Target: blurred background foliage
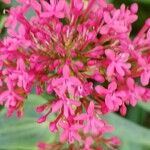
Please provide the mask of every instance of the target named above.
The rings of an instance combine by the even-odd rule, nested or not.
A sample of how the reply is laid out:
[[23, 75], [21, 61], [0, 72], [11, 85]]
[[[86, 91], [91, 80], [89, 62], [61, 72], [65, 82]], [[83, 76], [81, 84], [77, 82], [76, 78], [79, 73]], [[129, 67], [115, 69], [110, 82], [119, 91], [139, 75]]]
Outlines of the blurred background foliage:
[[5, 30], [4, 25], [6, 15], [5, 17], [4, 13], [4, 9], [10, 8], [9, 7], [5, 5], [0, 1], [0, 39], [4, 36]]
[[[48, 132], [48, 122], [41, 125], [36, 124], [36, 119], [40, 116], [34, 112], [34, 107], [46, 101], [46, 96], [42, 96], [42, 97], [31, 94], [27, 99], [25, 109], [25, 117], [19, 120], [14, 117], [10, 119], [6, 118], [5, 111], [4, 109], [0, 108], [0, 150], [32, 150], [36, 149], [36, 144], [40, 141], [44, 141], [51, 142], [58, 139], [57, 135], [51, 134], [53, 133]], [[128, 107], [128, 112], [125, 118], [122, 117], [117, 114], [110, 114], [106, 116], [106, 118], [110, 124], [114, 125], [115, 129], [113, 135], [119, 136], [122, 141], [122, 145], [119, 150], [150, 150], [150, 103], [140, 103], [135, 107]], [[116, 7], [119, 7], [123, 3], [129, 6], [131, 3], [136, 2], [139, 4], [139, 10], [138, 14], [139, 18], [137, 22], [133, 26], [133, 37], [142, 26], [147, 18], [150, 17], [150, 0], [108, 0], [115, 4]], [[4, 36], [5, 31], [4, 24], [6, 16], [4, 13], [4, 9], [9, 9], [10, 5], [4, 5], [1, 0], [0, 3], [0, 39]], [[13, 0], [12, 5], [16, 5], [15, 0]], [[50, 120], [53, 118], [49, 118]]]

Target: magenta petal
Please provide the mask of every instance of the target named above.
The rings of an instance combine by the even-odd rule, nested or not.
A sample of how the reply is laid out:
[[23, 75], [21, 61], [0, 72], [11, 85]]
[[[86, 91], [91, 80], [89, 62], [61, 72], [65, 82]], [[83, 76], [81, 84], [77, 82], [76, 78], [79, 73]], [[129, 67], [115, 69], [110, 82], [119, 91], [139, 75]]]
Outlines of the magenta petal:
[[64, 104], [64, 115], [67, 119], [69, 115], [69, 109], [67, 105], [68, 104]]
[[63, 131], [60, 137], [60, 141], [63, 142], [67, 140], [69, 135], [68, 131], [66, 130], [64, 131]]
[[115, 55], [114, 51], [113, 51], [109, 49], [105, 51], [106, 56], [111, 60], [115, 60]]
[[104, 12], [104, 21], [109, 24], [111, 22], [111, 18], [109, 13], [108, 12]]
[[72, 105], [79, 106], [81, 105], [81, 102], [76, 100], [72, 100], [70, 99], [68, 100]]
[[114, 81], [110, 83], [108, 87], [109, 92], [112, 92], [116, 90], [117, 88], [117, 83]]
[[64, 129], [69, 128], [68, 122], [62, 121], [60, 123], [59, 121], [59, 126]]
[[43, 1], [40, 1], [44, 9], [47, 10], [51, 11], [51, 7], [48, 2], [41, 0]]
[[111, 77], [113, 74], [114, 76], [114, 70], [115, 68], [113, 63], [111, 63], [107, 68], [107, 72], [106, 72], [108, 77], [109, 75]]
[[4, 91], [4, 92], [0, 94], [0, 101], [3, 101], [1, 102], [5, 101], [6, 97], [10, 95], [11, 94], [7, 91]]
[[79, 134], [75, 132], [74, 133], [73, 135], [76, 140], [80, 142], [81, 140], [81, 138]]
[[93, 101], [91, 101], [88, 107], [87, 111], [89, 115], [93, 115], [94, 111], [94, 108], [95, 106]]
[[64, 65], [63, 70], [63, 75], [66, 79], [67, 78], [70, 76], [70, 70], [68, 65]]
[[81, 84], [80, 80], [76, 77], [70, 77], [69, 80], [72, 84], [80, 86], [78, 85], [82, 85]]
[[63, 103], [62, 100], [59, 100], [53, 104], [52, 107], [52, 111], [53, 113], [58, 112], [59, 109], [61, 109]]
[[125, 70], [127, 70], [131, 68], [131, 64], [130, 63], [126, 63], [126, 64], [122, 66]]
[[109, 30], [109, 27], [106, 25], [105, 25], [101, 27], [100, 32], [102, 35], [107, 34]]
[[87, 114], [83, 113], [79, 115], [74, 118], [76, 120], [85, 120], [87, 118]]
[[64, 13], [59, 11], [60, 12], [58, 12], [54, 15], [59, 18], [64, 18]]
[[115, 109], [114, 108], [113, 101], [110, 96], [109, 96], [105, 98], [105, 103], [107, 107], [111, 110]]
[[56, 4], [56, 9], [57, 13], [58, 11], [62, 11], [64, 8], [65, 4], [65, 0], [59, 0], [57, 6]]
[[100, 95], [103, 94], [101, 95], [106, 95], [108, 91], [107, 92], [107, 88], [106, 90], [103, 86], [99, 86], [99, 85], [95, 87], [96, 92], [100, 94]]
[[41, 5], [35, 0], [33, 0], [33, 2], [31, 4], [33, 8], [34, 9], [38, 12], [40, 13], [41, 11]]
[[144, 86], [148, 85], [150, 77], [144, 72], [141, 74], [141, 82], [143, 86]]
[[129, 89], [134, 90], [135, 86], [134, 80], [132, 78], [128, 78], [127, 81], [127, 85]]
[[71, 129], [74, 130], [78, 130], [82, 128], [84, 126], [79, 124], [75, 124], [71, 126]]
[[118, 18], [120, 15], [120, 10], [116, 10], [113, 15], [113, 19], [118, 19]]
[[120, 54], [121, 56], [121, 61], [125, 63], [126, 62], [127, 62], [129, 58], [129, 54], [127, 53], [122, 53]]
[[42, 12], [40, 15], [41, 17], [46, 18], [53, 16], [53, 13], [47, 12]]
[[131, 23], [135, 22], [138, 18], [138, 16], [137, 15], [134, 15], [130, 16], [129, 20]]
[[83, 7], [84, 4], [83, 4], [82, 0], [72, 0], [74, 1], [74, 5], [77, 10], [80, 11]]
[[135, 105], [136, 107], [137, 101], [135, 98], [131, 98], [130, 100], [130, 104], [134, 107]]
[[120, 112], [122, 116], [125, 116], [127, 111], [127, 109], [125, 105], [126, 104], [123, 104], [120, 109]]
[[52, 8], [54, 8], [56, 4], [57, 1], [55, 0], [49, 0]]
[[24, 71], [25, 69], [25, 64], [22, 58], [21, 58], [17, 60], [17, 70], [21, 70]]
[[125, 72], [119, 64], [117, 66], [116, 64], [116, 69], [117, 73], [121, 76], [124, 76], [125, 74]]

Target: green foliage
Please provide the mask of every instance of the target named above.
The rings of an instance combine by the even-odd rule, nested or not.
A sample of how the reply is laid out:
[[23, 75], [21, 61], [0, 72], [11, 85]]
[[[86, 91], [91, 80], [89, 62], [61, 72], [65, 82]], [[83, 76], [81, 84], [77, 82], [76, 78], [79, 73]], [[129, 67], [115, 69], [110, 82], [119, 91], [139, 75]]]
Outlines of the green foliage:
[[121, 150], [149, 150], [150, 148], [150, 130], [139, 125], [127, 119], [121, 117], [115, 114], [109, 114], [106, 118], [110, 124], [114, 125], [115, 129], [112, 135], [118, 136], [121, 140], [122, 143], [120, 148], [118, 149]]
[[150, 103], [145, 103], [141, 102], [140, 101], [139, 106], [145, 110], [145, 111], [150, 112]]
[[115, 132], [114, 130], [113, 135], [115, 135], [119, 137], [124, 141], [132, 142], [138, 144], [149, 146], [150, 146], [150, 130], [139, 125], [134, 123], [131, 121], [121, 117], [115, 114], [109, 114], [106, 118], [110, 124], [114, 125], [115, 129]]
[[37, 106], [40, 104], [45, 102], [45, 99], [39, 96], [34, 95], [30, 95], [27, 100], [25, 106], [25, 115], [23, 118], [19, 119], [18, 120], [15, 116], [11, 118], [7, 118], [6, 115], [6, 113], [4, 109], [0, 112], [0, 149], [10, 150], [14, 149], [15, 150], [32, 150], [36, 149], [36, 146], [37, 142], [42, 141], [53, 142], [51, 141], [57, 140], [55, 136], [51, 133], [50, 134], [48, 127], [49, 123], [47, 120], [45, 123], [41, 124], [37, 124], [36, 121], [36, 120], [39, 116], [34, 110], [36, 106]]
[[4, 35], [5, 31], [4, 24], [6, 16], [4, 14], [4, 9], [7, 9], [9, 7], [5, 5], [0, 1], [0, 37], [1, 39]]

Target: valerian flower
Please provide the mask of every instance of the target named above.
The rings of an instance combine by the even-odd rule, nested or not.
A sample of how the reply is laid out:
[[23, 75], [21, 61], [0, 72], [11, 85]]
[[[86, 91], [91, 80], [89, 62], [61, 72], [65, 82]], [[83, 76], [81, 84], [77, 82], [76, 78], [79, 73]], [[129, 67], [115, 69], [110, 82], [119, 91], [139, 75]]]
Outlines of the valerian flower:
[[117, 87], [117, 86], [116, 82], [113, 82], [108, 85], [108, 89], [102, 88], [104, 87], [98, 86], [96, 87], [96, 91], [101, 95], [105, 95], [105, 103], [109, 110], [117, 111], [119, 108], [123, 103], [123, 99], [125, 99], [126, 95], [126, 93], [125, 92], [120, 90], [121, 91], [116, 91]]
[[83, 129], [85, 133], [91, 132], [93, 134], [99, 134], [100, 130], [102, 129], [104, 125], [103, 121], [102, 121], [95, 116], [94, 107], [94, 103], [92, 102], [91, 101], [88, 107], [87, 112], [80, 115], [75, 118], [76, 120], [80, 120], [85, 121], [85, 124]]
[[73, 124], [69, 122], [61, 122], [60, 124], [60, 128], [61, 126], [63, 128], [63, 132], [62, 132], [60, 137], [60, 141], [63, 142], [68, 140], [70, 142], [68, 143], [73, 143], [75, 141], [80, 141], [81, 139], [81, 138], [78, 132], [77, 132], [82, 126], [78, 124]]
[[[49, 119], [49, 116], [54, 114], [55, 118], [49, 124], [49, 130], [52, 132], [60, 132], [60, 142], [49, 144], [41, 143], [38, 145], [39, 149], [51, 149], [54, 147], [61, 149], [66, 141], [70, 144], [68, 149], [94, 150], [95, 148], [102, 149], [103, 145], [111, 149], [115, 146], [121, 143], [116, 137], [106, 138], [104, 134], [113, 130], [112, 126], [106, 122], [103, 116], [108, 113], [119, 111], [123, 117], [126, 114], [128, 105], [135, 106], [140, 101], [148, 102], [150, 99], [150, 90], [148, 86], [150, 79], [150, 19], [147, 19], [143, 26], [136, 36], [131, 38], [132, 25], [137, 19], [138, 5], [134, 2], [130, 7], [126, 7], [123, 3], [119, 9], [104, 0], [91, 0], [87, 1], [81, 0], [17, 0], [19, 5], [10, 9], [5, 11], [8, 15], [5, 25], [7, 29], [7, 34], [0, 42], [0, 104], [6, 107], [9, 116], [16, 112], [19, 118], [23, 115], [24, 104], [28, 95], [33, 92], [38, 95], [45, 94], [51, 95], [51, 99], [36, 108], [36, 113], [42, 113], [41, 117], [37, 120], [37, 123], [42, 123]], [[31, 17], [26, 17], [30, 10], [34, 13]], [[7, 4], [11, 2], [10, 0], [2, 0]], [[94, 141], [99, 141], [99, 145]]]
[[107, 68], [107, 75], [110, 76], [115, 75], [116, 73], [120, 75], [118, 76], [124, 76], [125, 74], [125, 72], [129, 72], [129, 70], [131, 66], [131, 64], [127, 63], [126, 62], [128, 61], [129, 55], [128, 53], [124, 53], [118, 54], [116, 57], [114, 52], [110, 50], [106, 50], [106, 55], [111, 61], [108, 67]]

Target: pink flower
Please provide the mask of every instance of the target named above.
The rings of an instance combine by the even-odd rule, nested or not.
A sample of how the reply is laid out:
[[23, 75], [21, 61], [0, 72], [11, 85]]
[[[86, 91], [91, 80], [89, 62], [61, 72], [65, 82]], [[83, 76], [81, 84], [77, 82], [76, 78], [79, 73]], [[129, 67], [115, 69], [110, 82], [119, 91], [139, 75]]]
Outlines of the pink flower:
[[58, 131], [57, 122], [58, 121], [54, 121], [49, 124], [49, 128], [51, 132], [57, 132]]
[[123, 103], [120, 109], [120, 112], [122, 116], [125, 116], [127, 112], [127, 109], [124, 103]]
[[91, 148], [90, 148], [94, 141], [93, 141], [92, 137], [88, 137], [85, 139], [84, 146], [83, 150], [91, 150]]
[[95, 88], [98, 94], [99, 93], [100, 95], [104, 95], [105, 97], [105, 103], [109, 110], [113, 111], [117, 111], [122, 104], [123, 104], [124, 100], [123, 100], [126, 96], [125, 92], [123, 91], [117, 91], [117, 86], [116, 82], [113, 82], [108, 85], [108, 89], [105, 89], [104, 87], [97, 85], [99, 86], [95, 86], [97, 87]]
[[16, 38], [14, 38], [6, 37], [3, 42], [3, 45], [0, 50], [1, 54], [2, 57], [5, 58], [9, 59], [10, 58], [15, 58], [14, 53], [18, 52], [16, 50], [20, 43], [19, 42]]
[[43, 7], [45, 11], [43, 12], [42, 12], [41, 16], [44, 17], [50, 17], [54, 16], [60, 18], [64, 18], [65, 12], [64, 13], [65, 5], [65, 0], [58, 0], [60, 1], [54, 0], [50, 0], [50, 5], [49, 3], [45, 1], [41, 1]]
[[121, 143], [120, 139], [117, 137], [113, 137], [110, 139], [110, 143], [114, 145], [120, 145]]
[[70, 97], [75, 98], [73, 97], [80, 96], [80, 92], [79, 87], [82, 87], [82, 85], [79, 79], [75, 77], [71, 76], [70, 75], [70, 70], [68, 65], [65, 65], [63, 68], [63, 77], [55, 79], [52, 80], [52, 83], [51, 83], [54, 90], [60, 97], [64, 96], [66, 93], [67, 92], [69, 93]]
[[60, 122], [60, 125], [62, 129], [63, 127], [63, 132], [61, 133], [60, 140], [62, 142], [69, 141], [67, 142], [72, 143], [76, 141], [80, 141], [81, 139], [80, 134], [79, 136], [78, 130], [82, 128], [82, 126], [78, 124], [72, 124], [68, 122]]
[[135, 22], [137, 19], [137, 15], [134, 14], [136, 11], [137, 10], [133, 11], [133, 7], [130, 8], [132, 9], [131, 12], [127, 9], [126, 11], [125, 6], [126, 5], [122, 4], [120, 9], [114, 10], [110, 12], [105, 11], [104, 14], [104, 20], [106, 24], [102, 27], [100, 32], [102, 33], [100, 34], [108, 34], [109, 32], [109, 31], [113, 30], [118, 33], [124, 33], [129, 31], [131, 29], [129, 28], [131, 23]]
[[17, 0], [18, 2], [24, 4], [22, 5], [29, 6], [30, 5], [36, 12], [40, 13], [41, 11], [41, 6], [37, 0]]
[[18, 103], [23, 102], [24, 98], [15, 92], [14, 89], [12, 81], [11, 82], [8, 78], [7, 83], [8, 90], [5, 91], [0, 94], [0, 103], [1, 105], [5, 104], [5, 106], [8, 110], [15, 109], [13, 110], [17, 109], [17, 107]]
[[144, 93], [145, 93], [145, 89], [144, 88], [139, 86], [135, 84], [134, 80], [132, 78], [128, 78], [127, 81], [127, 88], [128, 88], [127, 92], [127, 96], [129, 103], [133, 106], [135, 106], [136, 105], [138, 100], [141, 100]]
[[79, 16], [82, 11], [84, 4], [82, 1], [83, 0], [72, 0], [71, 3], [71, 12], [73, 15], [73, 19], [75, 19]]
[[91, 101], [89, 105], [86, 113], [82, 113], [82, 114], [76, 117], [75, 118], [75, 119], [81, 121], [79, 120], [85, 121], [85, 124], [83, 129], [85, 133], [91, 132], [93, 134], [100, 134], [98, 133], [102, 130], [101, 129], [104, 125], [103, 121], [97, 118], [95, 113], [94, 110], [94, 103]]
[[74, 100], [67, 98], [66, 99], [65, 97], [53, 103], [52, 108], [52, 112], [58, 112], [62, 107], [63, 109], [64, 115], [66, 118], [70, 115], [74, 115], [74, 108], [80, 106], [81, 104], [79, 101], [75, 100]]
[[21, 58], [20, 57], [17, 61], [17, 65], [16, 70], [12, 70], [12, 72], [10, 74], [10, 78], [13, 80], [17, 80], [17, 83], [18, 87], [23, 87], [25, 91], [30, 92], [31, 88], [31, 84], [32, 86], [31, 82], [33, 81], [34, 77], [30, 72], [30, 74], [26, 71], [26, 67], [23, 59]]
[[143, 86], [149, 85], [148, 84], [150, 80], [150, 64], [146, 64], [142, 67], [143, 69], [143, 70], [141, 74], [141, 82]]
[[23, 43], [24, 47], [25, 48], [26, 48], [30, 46], [31, 46], [31, 41], [27, 38], [29, 38], [27, 34], [26, 33], [26, 29], [24, 28], [27, 28], [23, 25], [21, 25], [17, 28], [19, 29], [14, 32], [14, 30], [10, 28], [8, 31], [8, 34], [13, 37], [17, 40], [18, 46], [22, 46]]
[[45, 150], [50, 147], [49, 146], [49, 145], [43, 142], [38, 142], [37, 146], [39, 150]]
[[102, 54], [103, 56], [104, 52], [103, 47], [99, 46], [95, 47], [95, 48], [90, 50], [90, 51], [85, 53], [85, 55], [91, 58], [99, 58]]
[[96, 81], [102, 83], [104, 82], [104, 77], [97, 71], [96, 70], [92, 78]]
[[6, 21], [6, 22], [5, 26], [13, 29], [13, 31], [16, 27], [18, 22], [25, 23], [27, 23], [27, 21], [25, 21], [25, 17], [23, 15], [28, 9], [28, 7], [22, 6], [18, 6], [14, 8], [11, 8], [9, 14], [9, 15]]
[[120, 53], [120, 54], [116, 56], [117, 55], [113, 52], [115, 51], [109, 50], [107, 50], [105, 51], [106, 55], [111, 62], [109, 64], [107, 68], [107, 75], [111, 77], [111, 76], [116, 75], [116, 73], [121, 76], [125, 76], [125, 73], [128, 72], [129, 72], [129, 70], [131, 66], [131, 65], [132, 64], [128, 63], [127, 62], [129, 58], [129, 54], [127, 53]]

